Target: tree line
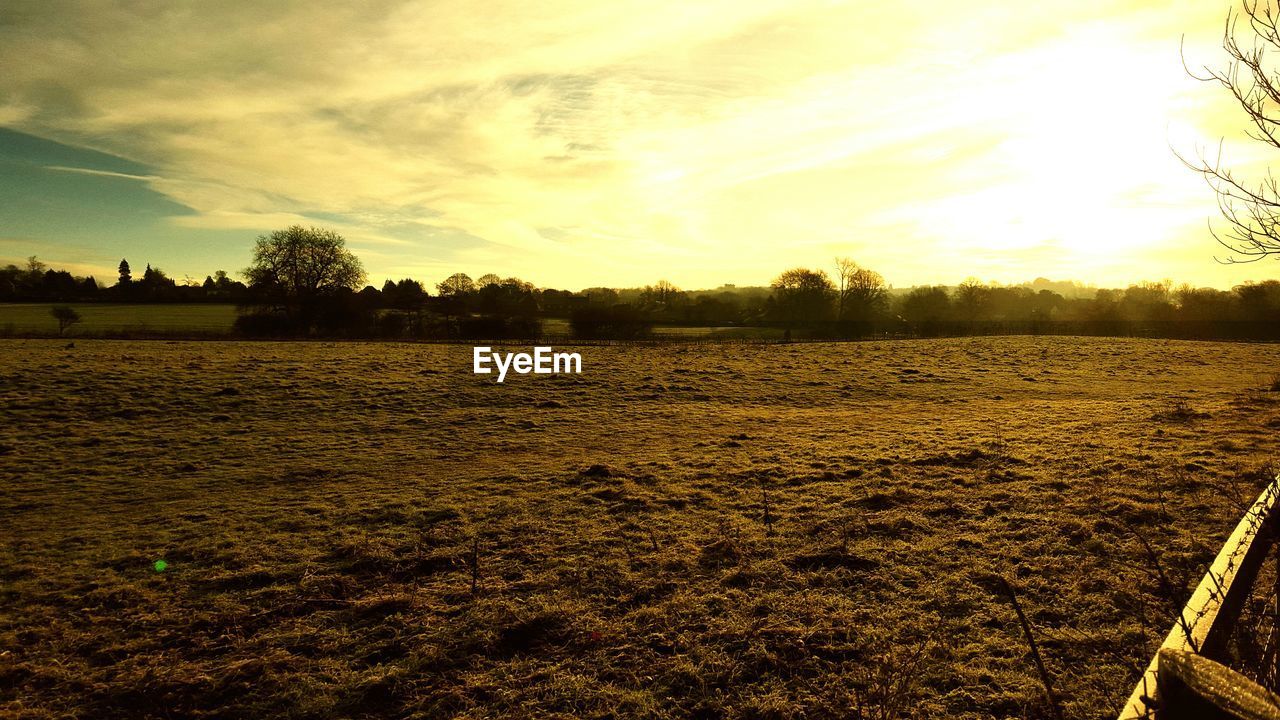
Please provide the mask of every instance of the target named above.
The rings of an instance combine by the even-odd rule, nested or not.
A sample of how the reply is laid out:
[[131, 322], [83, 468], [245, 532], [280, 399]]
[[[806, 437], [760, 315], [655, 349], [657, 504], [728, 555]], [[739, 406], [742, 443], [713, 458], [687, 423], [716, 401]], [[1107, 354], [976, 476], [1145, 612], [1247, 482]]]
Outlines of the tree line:
[[141, 275], [136, 277], [127, 259], [122, 259], [118, 267], [118, 276], [112, 285], [101, 284], [94, 276], [74, 276], [69, 271], [52, 269], [32, 255], [22, 267], [12, 264], [0, 269], [0, 302], [106, 302], [129, 303], [195, 303], [199, 302], [238, 303], [252, 297], [245, 283], [230, 278], [226, 271], [220, 269], [201, 283], [189, 277], [177, 282], [160, 269], [147, 264]]
[[915, 336], [986, 334], [1079, 334], [1238, 339], [1280, 339], [1280, 281], [1246, 282], [1228, 291], [1184, 285], [1175, 288], [1171, 282], [1142, 282], [1123, 289], [1097, 289], [1090, 293], [1067, 296], [1049, 289], [989, 284], [970, 279], [953, 288], [942, 286], [915, 287], [905, 292], [891, 292], [878, 274], [838, 259], [834, 280], [821, 270], [797, 269], [784, 272], [773, 284], [770, 300], [776, 320], [818, 336], [855, 337], [879, 334]]
[[[333, 231], [296, 226], [258, 238], [242, 283], [221, 270], [198, 282], [188, 278], [179, 283], [150, 265], [136, 279], [128, 260], [120, 261], [117, 280], [110, 286], [47, 267], [33, 256], [23, 268], [12, 264], [0, 270], [0, 301], [173, 303], [232, 302], [240, 308], [234, 329], [241, 335], [260, 337], [318, 336], [447, 339], [530, 339], [543, 336], [545, 319], [565, 319], [574, 337], [604, 339], [643, 339], [658, 325], [769, 328], [787, 338], [855, 338], [875, 336], [930, 336], [1000, 333], [1053, 333], [1280, 339], [1280, 282], [1245, 283], [1229, 291], [1147, 282], [1125, 288], [1065, 294], [1046, 288], [995, 285], [969, 280], [956, 287], [930, 286], [895, 292], [878, 273], [847, 258], [836, 258], [830, 274], [821, 269], [795, 268], [780, 273], [770, 286], [686, 291], [666, 281], [632, 289], [590, 288], [578, 292], [537, 287], [521, 278], [455, 273], [430, 287], [416, 279], [387, 280], [380, 289], [368, 284], [360, 261]], [[60, 329], [69, 316], [60, 310]]]

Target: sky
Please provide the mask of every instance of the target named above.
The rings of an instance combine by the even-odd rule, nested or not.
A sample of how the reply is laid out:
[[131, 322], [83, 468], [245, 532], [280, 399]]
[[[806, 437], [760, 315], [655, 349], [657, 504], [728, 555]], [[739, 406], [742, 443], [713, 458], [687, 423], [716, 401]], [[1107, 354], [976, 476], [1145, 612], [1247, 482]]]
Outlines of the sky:
[[37, 255], [48, 264], [109, 280], [122, 256], [138, 269], [150, 262], [178, 279], [245, 268], [256, 236], [295, 224], [336, 229], [363, 262], [373, 283], [410, 276], [432, 284], [452, 273], [516, 275], [543, 287], [636, 286], [666, 279], [686, 288], [765, 284], [790, 266], [830, 269], [836, 256], [849, 256], [899, 287], [979, 279], [1013, 284], [1042, 276], [1112, 287], [1159, 279], [1222, 287], [1278, 276], [1276, 260], [1229, 266], [1207, 229], [1218, 213], [1212, 191], [1174, 156], [1223, 146], [1228, 163], [1255, 173], [1276, 157], [1243, 136], [1243, 118], [1222, 88], [1194, 81], [1183, 70], [1180, 42], [1191, 65], [1222, 66], [1221, 31], [1230, 2], [1169, 0], [921, 0], [911, 3], [823, 0], [515, 0], [335, 1], [4, 0], [0, 13], [0, 263]]

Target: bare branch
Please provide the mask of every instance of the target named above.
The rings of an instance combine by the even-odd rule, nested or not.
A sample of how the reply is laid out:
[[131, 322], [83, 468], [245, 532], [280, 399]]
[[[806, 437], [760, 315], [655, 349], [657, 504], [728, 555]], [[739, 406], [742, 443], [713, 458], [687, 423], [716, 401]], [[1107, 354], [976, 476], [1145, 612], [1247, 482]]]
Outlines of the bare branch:
[[[1222, 46], [1229, 59], [1224, 69], [1215, 70], [1205, 65], [1202, 71], [1191, 71], [1185, 56], [1185, 39], [1180, 45], [1180, 55], [1186, 74], [1199, 81], [1217, 83], [1227, 90], [1245, 114], [1251, 126], [1245, 133], [1250, 137], [1280, 150], [1280, 72], [1271, 69], [1270, 57], [1280, 51], [1280, 8], [1272, 6], [1275, 0], [1244, 0], [1241, 10], [1229, 11], [1224, 22]], [[1201, 175], [1215, 194], [1226, 229], [1219, 230], [1210, 225], [1210, 235], [1230, 253], [1225, 259], [1214, 258], [1223, 263], [1254, 262], [1268, 256], [1280, 254], [1280, 184], [1270, 172], [1261, 181], [1249, 182], [1240, 179], [1223, 164], [1221, 142], [1216, 155], [1209, 159], [1201, 149], [1195, 162], [1175, 151], [1175, 156], [1186, 166]], [[1251, 36], [1247, 43], [1241, 40], [1243, 26]]]

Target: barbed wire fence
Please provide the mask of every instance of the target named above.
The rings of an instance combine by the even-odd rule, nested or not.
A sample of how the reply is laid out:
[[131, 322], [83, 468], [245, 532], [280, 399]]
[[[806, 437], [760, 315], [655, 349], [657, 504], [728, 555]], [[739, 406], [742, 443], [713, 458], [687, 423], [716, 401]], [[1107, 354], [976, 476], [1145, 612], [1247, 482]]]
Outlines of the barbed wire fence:
[[[1280, 478], [1274, 474], [1244, 514], [1188, 600], [1180, 607], [1174, 606], [1175, 621], [1119, 715], [1120, 720], [1178, 720], [1195, 717], [1280, 718], [1280, 608], [1280, 509]], [[1182, 585], [1168, 578], [1158, 553], [1140, 532], [1133, 531], [1148, 558], [1147, 572], [1155, 576], [1159, 588], [1157, 596], [1170, 603]]]

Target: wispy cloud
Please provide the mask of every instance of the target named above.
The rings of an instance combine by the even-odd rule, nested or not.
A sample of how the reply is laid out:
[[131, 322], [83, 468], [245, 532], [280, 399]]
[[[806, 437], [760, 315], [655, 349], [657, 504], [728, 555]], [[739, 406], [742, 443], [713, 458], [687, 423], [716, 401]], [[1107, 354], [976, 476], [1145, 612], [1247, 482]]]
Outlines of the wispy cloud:
[[110, 177], [133, 180], [144, 181], [152, 181], [159, 180], [158, 176], [146, 175], [141, 175], [87, 168], [53, 165], [44, 166], [45, 169], [54, 171], [75, 173], [105, 177]]
[[540, 282], [570, 285], [651, 281], [662, 275], [690, 285], [763, 281], [790, 263], [825, 263], [834, 248], [880, 266], [895, 282], [954, 281], [965, 259], [995, 249], [1050, 247], [1037, 268], [1034, 252], [989, 259], [992, 272], [1014, 279], [1032, 274], [1111, 273], [1098, 254], [1174, 242], [1181, 257], [1209, 256], [1201, 220], [1213, 212], [1211, 199], [1169, 154], [1170, 127], [1203, 141], [1228, 126], [1211, 93], [1184, 77], [1177, 57], [1179, 35], [1190, 33], [1192, 51], [1209, 53], [1221, 12], [1205, 4], [1052, 0], [1018, 7], [1005, 2], [878, 4], [834, 1], [642, 0], [474, 3], [470, 0], [142, 5], [121, 0], [66, 5], [14, 0], [0, 10], [0, 124], [145, 163], [154, 176], [54, 168], [136, 179], [196, 212], [174, 219], [175, 227], [253, 229], [324, 220], [368, 252], [373, 270], [394, 276], [415, 267], [525, 273]]

